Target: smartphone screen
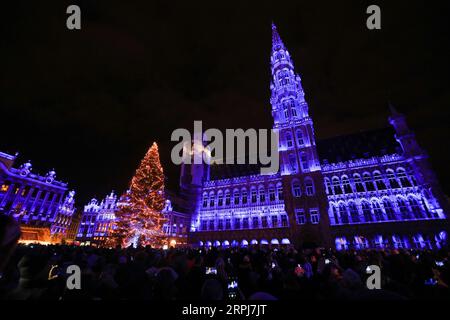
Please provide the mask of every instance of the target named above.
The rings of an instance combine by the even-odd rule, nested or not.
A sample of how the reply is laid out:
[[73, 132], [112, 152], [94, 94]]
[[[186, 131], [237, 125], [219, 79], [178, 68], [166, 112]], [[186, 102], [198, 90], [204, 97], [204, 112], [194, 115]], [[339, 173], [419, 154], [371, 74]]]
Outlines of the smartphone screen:
[[207, 267], [205, 273], [205, 274], [209, 275], [210, 274], [217, 274], [217, 269], [213, 267]]

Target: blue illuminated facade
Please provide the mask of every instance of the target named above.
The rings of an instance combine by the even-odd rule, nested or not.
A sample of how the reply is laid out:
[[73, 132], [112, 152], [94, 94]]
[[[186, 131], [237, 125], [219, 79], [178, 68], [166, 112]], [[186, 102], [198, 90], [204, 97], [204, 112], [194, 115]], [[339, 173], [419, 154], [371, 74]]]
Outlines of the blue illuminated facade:
[[186, 210], [192, 214], [191, 229], [191, 241], [193, 245], [218, 246], [244, 246], [254, 244], [313, 244], [334, 247], [338, 249], [354, 249], [391, 247], [404, 248], [432, 248], [441, 247], [446, 243], [449, 226], [449, 204], [427, 159], [427, 155], [419, 146], [412, 131], [408, 128], [405, 117], [391, 106], [390, 127], [317, 141], [314, 132], [314, 123], [310, 116], [300, 77], [295, 71], [291, 57], [273, 24], [272, 31], [271, 70], [272, 80], [270, 84], [273, 127], [279, 134], [280, 169], [278, 174], [270, 176], [260, 175], [257, 167], [250, 165], [230, 165], [182, 164], [180, 182], [181, 194], [191, 204]]
[[58, 235], [64, 238], [71, 223], [72, 217], [75, 211], [74, 191], [68, 191], [68, 184], [56, 180], [56, 174], [54, 170], [49, 171], [45, 176], [32, 173], [32, 166], [29, 161], [23, 164], [18, 168], [14, 168], [15, 156], [0, 152], [0, 213], [13, 216], [16, 219], [23, 225], [31, 226], [48, 227], [52, 235]]

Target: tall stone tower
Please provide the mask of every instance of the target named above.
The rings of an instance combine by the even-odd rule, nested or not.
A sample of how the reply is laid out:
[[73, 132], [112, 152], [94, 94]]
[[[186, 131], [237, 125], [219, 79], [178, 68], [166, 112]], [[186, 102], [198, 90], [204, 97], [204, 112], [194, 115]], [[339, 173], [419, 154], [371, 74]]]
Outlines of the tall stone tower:
[[289, 217], [291, 229], [291, 237], [298, 243], [312, 243], [326, 245], [331, 245], [327, 208], [328, 202], [324, 187], [320, 164], [316, 147], [313, 122], [309, 115], [308, 108], [300, 77], [295, 71], [293, 61], [278, 32], [276, 26], [272, 23], [271, 80], [271, 96], [272, 114], [274, 122], [273, 129], [278, 131], [280, 140], [279, 144], [280, 168], [283, 181], [283, 188], [285, 196], [285, 206]]

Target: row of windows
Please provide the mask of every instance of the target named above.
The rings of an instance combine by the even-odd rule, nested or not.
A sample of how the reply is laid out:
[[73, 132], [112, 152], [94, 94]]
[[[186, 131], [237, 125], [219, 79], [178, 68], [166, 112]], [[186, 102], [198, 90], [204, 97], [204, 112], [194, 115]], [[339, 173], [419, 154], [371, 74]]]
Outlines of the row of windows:
[[318, 209], [310, 209], [309, 212], [309, 219], [308, 221], [304, 210], [302, 209], [297, 209], [295, 210], [296, 216], [297, 224], [302, 225], [307, 223], [308, 222], [312, 224], [318, 224], [320, 220], [319, 212]]
[[264, 185], [260, 185], [258, 188], [254, 187], [250, 188], [250, 193], [249, 195], [246, 188], [242, 188], [241, 190], [235, 189], [232, 195], [229, 189], [224, 192], [222, 190], [218, 191], [217, 195], [213, 192], [203, 194], [203, 198], [202, 205], [204, 208], [208, 207], [215, 207], [216, 205], [219, 207], [226, 206], [230, 206], [232, 202], [235, 206], [236, 205], [251, 203], [266, 203], [267, 201], [272, 202], [279, 201], [283, 200], [283, 192], [281, 182], [275, 186], [270, 184], [267, 195]]
[[374, 171], [372, 175], [368, 172], [364, 172], [361, 179], [361, 174], [355, 173], [351, 179], [346, 175], [344, 175], [340, 178], [334, 175], [330, 180], [327, 176], [325, 179], [325, 185], [327, 194], [332, 194], [336, 195], [343, 194], [348, 194], [356, 192], [361, 192], [381, 190], [411, 187], [417, 185], [413, 175], [408, 175], [404, 168], [397, 168], [396, 173], [391, 169], [387, 169], [384, 175], [379, 171]]
[[[302, 128], [297, 128], [295, 132], [295, 136], [296, 140], [298, 146], [304, 146], [306, 142], [305, 136], [303, 131]], [[294, 143], [292, 135], [290, 132], [287, 132], [285, 136], [286, 138], [286, 146], [290, 148], [294, 146]]]
[[337, 205], [332, 203], [330, 205], [330, 216], [331, 224], [346, 224], [351, 223], [374, 222], [384, 221], [407, 220], [417, 219], [436, 218], [436, 216], [428, 210], [425, 204], [415, 197], [411, 196], [407, 198], [399, 197], [393, 203], [388, 197], [384, 198], [381, 202], [377, 200], [368, 201], [363, 200], [359, 206], [353, 201], [346, 202], [341, 202]]
[[[312, 196], [315, 194], [315, 190], [313, 181], [310, 177], [306, 177], [304, 181], [303, 188], [303, 192], [308, 196]], [[302, 193], [302, 187], [300, 181], [297, 179], [293, 179], [291, 183], [292, 191], [292, 193], [294, 197], [301, 197]]]
[[248, 229], [271, 228], [288, 227], [288, 219], [286, 214], [284, 214], [279, 217], [278, 215], [266, 216], [262, 216], [261, 218], [257, 216], [251, 218], [235, 218], [233, 219], [229, 218], [213, 220], [202, 220], [200, 226], [201, 231], [231, 230]]
[[378, 235], [369, 239], [363, 236], [345, 237], [339, 237], [335, 239], [336, 250], [360, 249], [375, 248], [389, 248], [391, 247], [398, 248], [432, 249], [444, 247], [448, 241], [446, 232], [443, 231], [435, 235], [429, 236], [428, 235], [416, 234], [411, 237], [398, 235], [386, 236]]
[[[299, 153], [300, 157], [300, 165], [303, 172], [307, 172], [309, 169], [309, 162], [308, 157], [306, 152], [301, 152]], [[295, 154], [293, 153], [289, 153], [288, 157], [289, 165], [289, 171], [293, 173], [293, 172], [297, 172], [297, 158]]]
[[[11, 193], [14, 195], [18, 195], [18, 194], [20, 190], [20, 196], [23, 197], [35, 198], [38, 196], [39, 201], [40, 200], [44, 200], [47, 195], [47, 199], [52, 199], [56, 194], [56, 198], [53, 200], [55, 201], [59, 201], [61, 195], [60, 193], [48, 192], [44, 190], [41, 190], [37, 188], [33, 188], [30, 186], [25, 186], [24, 188], [20, 188], [20, 186], [15, 186]], [[11, 185], [9, 182], [5, 182], [7, 183], [3, 183], [0, 187], [0, 192], [5, 193], [10, 189]]]

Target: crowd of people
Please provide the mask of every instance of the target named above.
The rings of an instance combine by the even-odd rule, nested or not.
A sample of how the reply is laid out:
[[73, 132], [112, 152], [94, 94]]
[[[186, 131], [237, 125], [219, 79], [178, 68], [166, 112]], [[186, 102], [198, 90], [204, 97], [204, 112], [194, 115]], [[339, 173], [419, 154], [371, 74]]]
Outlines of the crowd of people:
[[[266, 246], [221, 249], [213, 248], [170, 248], [166, 250], [147, 247], [119, 249], [113, 249], [77, 246], [55, 245], [14, 245], [6, 246], [4, 241], [0, 258], [0, 299], [27, 300], [71, 300], [75, 299], [92, 300], [126, 300], [139, 299], [162, 300], [195, 300], [200, 301], [223, 300], [277, 300], [320, 299], [371, 300], [446, 299], [450, 298], [450, 279], [449, 250], [436, 251], [400, 249], [334, 251], [321, 249], [296, 249], [291, 246], [270, 247]], [[81, 289], [68, 289], [67, 280], [72, 274], [66, 270], [72, 265], [77, 265], [81, 271]], [[369, 266], [380, 266], [380, 289], [369, 290], [367, 280], [373, 273]]]

